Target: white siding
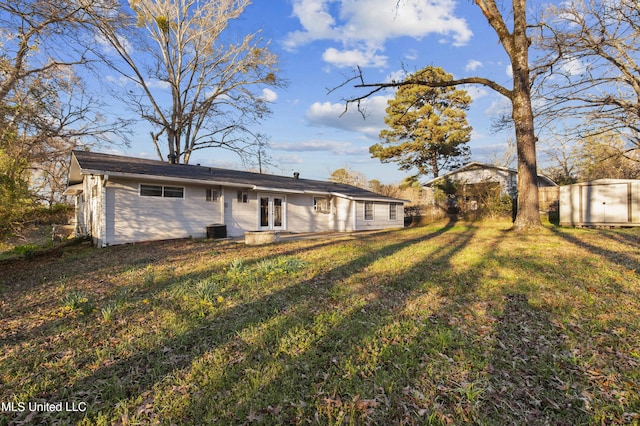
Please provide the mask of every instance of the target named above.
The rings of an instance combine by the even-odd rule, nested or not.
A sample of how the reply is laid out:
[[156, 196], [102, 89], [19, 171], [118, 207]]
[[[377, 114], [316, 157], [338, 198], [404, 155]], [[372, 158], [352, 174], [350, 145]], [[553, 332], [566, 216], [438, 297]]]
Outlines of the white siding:
[[106, 208], [106, 244], [118, 244], [141, 241], [193, 237], [205, 237], [207, 224], [221, 223], [220, 206], [221, 200], [214, 202], [206, 202], [206, 186], [186, 186], [167, 183], [166, 185], [184, 187], [184, 198], [147, 197], [139, 195], [139, 184], [161, 185], [155, 182], [144, 182], [129, 180], [110, 180], [107, 185]]
[[232, 188], [223, 188], [224, 200], [224, 222], [227, 228], [227, 235], [231, 237], [243, 236], [245, 231], [254, 231], [258, 230], [258, 208], [257, 193], [249, 191], [245, 191], [248, 195], [248, 202], [244, 203], [238, 202], [237, 197], [238, 189]]
[[[326, 196], [331, 207], [330, 212], [315, 212], [314, 207], [314, 195], [259, 192], [244, 190], [247, 195], [247, 203], [238, 201], [238, 188], [222, 187], [154, 181], [143, 181], [127, 178], [105, 178], [101, 176], [84, 176], [83, 192], [78, 200], [78, 227], [93, 238], [95, 244], [101, 246], [156, 240], [193, 237], [206, 237], [206, 227], [211, 224], [226, 224], [228, 237], [244, 236], [244, 232], [259, 230], [259, 195], [280, 197], [285, 201], [283, 230], [293, 232], [313, 232], [336, 231], [342, 232], [403, 226], [402, 204], [398, 204], [396, 221], [389, 220], [389, 202], [374, 202], [374, 221], [364, 221], [364, 203], [336, 196]], [[139, 196], [140, 184], [184, 187], [184, 198]], [[206, 201], [207, 188], [217, 189], [221, 195], [217, 201]]]
[[389, 209], [390, 202], [373, 202], [373, 220], [365, 220], [365, 201], [358, 201], [356, 205], [356, 230], [372, 230], [390, 228], [404, 227], [404, 214], [402, 204], [398, 204], [396, 218], [395, 220], [390, 220]]
[[331, 216], [336, 213], [334, 208], [331, 213], [315, 212], [313, 202], [314, 196], [306, 194], [291, 194], [287, 196], [287, 218], [288, 230], [294, 232], [321, 232], [331, 230], [330, 224]]
[[489, 168], [483, 169], [474, 169], [461, 171], [452, 176], [453, 179], [469, 184], [474, 184], [486, 182], [496, 182], [500, 184], [501, 192], [512, 196], [517, 195], [517, 174], [504, 170]]
[[356, 230], [355, 224], [356, 222], [355, 216], [356, 206], [356, 201], [338, 197], [335, 197], [335, 207], [336, 213], [333, 217], [334, 221], [332, 228], [333, 231], [344, 232], [348, 232]]
[[95, 176], [91, 175], [86, 177], [83, 182], [83, 192], [81, 195], [84, 201], [80, 203], [83, 210], [82, 214], [78, 214], [78, 221], [81, 222], [81, 227], [84, 231], [84, 236], [91, 236], [94, 243], [98, 246], [104, 246], [105, 242], [105, 202], [104, 204], [105, 193], [104, 182], [102, 176]]

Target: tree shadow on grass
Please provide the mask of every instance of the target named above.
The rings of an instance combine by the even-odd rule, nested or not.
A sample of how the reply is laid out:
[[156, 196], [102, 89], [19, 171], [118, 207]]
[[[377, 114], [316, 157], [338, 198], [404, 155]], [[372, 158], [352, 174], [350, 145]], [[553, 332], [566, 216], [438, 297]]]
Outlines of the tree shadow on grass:
[[[640, 271], [640, 260], [627, 254], [618, 252], [606, 247], [606, 242], [604, 239], [600, 239], [603, 245], [598, 245], [583, 240], [569, 233], [565, 232], [557, 228], [551, 228], [552, 232], [559, 237], [576, 246], [584, 248], [597, 255], [603, 257], [612, 262], [629, 269]], [[621, 241], [617, 238], [611, 238], [609, 232], [602, 232], [598, 235], [626, 244], [632, 244], [637, 243], [637, 240], [632, 239], [627, 242]]]
[[584, 380], [584, 373], [571, 360], [571, 354], [564, 343], [561, 331], [553, 325], [550, 315], [542, 309], [531, 306], [525, 294], [510, 294], [505, 296], [504, 308], [495, 328], [495, 343], [488, 368], [489, 380], [487, 391], [483, 398], [484, 415], [498, 424], [557, 425], [574, 425], [591, 423], [591, 419], [585, 408], [584, 399], [581, 393], [587, 386]]
[[[337, 300], [331, 303], [322, 295], [316, 299], [302, 301], [296, 308], [306, 313], [293, 312], [282, 321], [269, 328], [267, 341], [258, 347], [248, 345], [245, 349], [246, 356], [236, 365], [229, 368], [225, 382], [205, 383], [209, 393], [194, 400], [186, 410], [190, 424], [198, 413], [208, 412], [215, 419], [222, 422], [260, 421], [269, 424], [293, 424], [307, 421], [364, 424], [397, 424], [412, 410], [403, 406], [404, 392], [419, 373], [421, 360], [424, 354], [439, 350], [447, 351], [456, 346], [432, 330], [433, 322], [428, 317], [438, 314], [440, 307], [411, 319], [401, 314], [408, 303], [420, 294], [434, 292], [433, 284], [425, 284], [431, 277], [432, 268], [446, 269], [451, 258], [469, 243], [477, 229], [468, 228], [464, 231], [448, 235], [448, 245], [431, 252], [428, 258], [417, 259], [412, 267], [398, 274], [376, 277], [376, 282], [367, 282], [360, 286], [356, 277], [340, 285], [349, 287], [341, 296], [360, 303], [344, 306]], [[401, 250], [427, 243], [435, 235], [429, 234], [400, 247], [372, 253], [373, 258], [388, 260], [394, 255], [401, 256]], [[230, 407], [214, 406], [211, 401], [228, 398], [223, 395], [230, 392], [235, 396]], [[459, 294], [472, 290], [474, 286], [461, 283]], [[373, 262], [359, 265], [358, 272], [368, 268]], [[448, 227], [437, 231], [441, 237]], [[450, 305], [446, 302], [443, 310], [448, 312]], [[407, 369], [398, 375], [398, 368]]]
[[[172, 377], [204, 354], [226, 346], [225, 351], [230, 365], [243, 363], [242, 357], [234, 358], [241, 343], [236, 341], [237, 334], [252, 327], [259, 327], [277, 318], [282, 312], [295, 311], [300, 303], [322, 306], [326, 297], [342, 283], [340, 279], [324, 280], [319, 276], [264, 295], [258, 299], [231, 308], [212, 318], [205, 318], [185, 331], [163, 341], [150, 350], [144, 350], [122, 359], [117, 359], [90, 372], [87, 376], [59, 389], [44, 389], [38, 396], [45, 401], [86, 401], [93, 416], [99, 411], [111, 412], [120, 400], [135, 399], [148, 394], [154, 386]], [[377, 260], [393, 254], [409, 246], [423, 242], [447, 232], [452, 226], [448, 225], [432, 233], [390, 244], [363, 254], [347, 263], [338, 265], [325, 272], [324, 276], [346, 277], [367, 267]], [[83, 415], [79, 413], [60, 413], [60, 421], [77, 421]], [[297, 322], [287, 320], [280, 327], [280, 333], [287, 333]], [[50, 418], [50, 414], [36, 414], [31, 420], [46, 420]], [[192, 419], [192, 423], [198, 423], [202, 419]], [[14, 421], [19, 421], [23, 418], [18, 415]], [[251, 352], [250, 348], [244, 347], [244, 351]], [[196, 275], [206, 274], [205, 270]]]

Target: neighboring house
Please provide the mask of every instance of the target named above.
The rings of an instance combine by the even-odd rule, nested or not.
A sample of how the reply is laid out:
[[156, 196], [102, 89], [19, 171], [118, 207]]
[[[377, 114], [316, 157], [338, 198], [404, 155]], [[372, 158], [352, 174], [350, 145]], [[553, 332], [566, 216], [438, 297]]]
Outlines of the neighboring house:
[[[504, 167], [476, 162], [471, 162], [463, 166], [440, 176], [425, 183], [426, 187], [433, 187], [446, 180], [462, 184], [466, 194], [476, 194], [489, 188], [499, 188], [500, 194], [509, 196], [514, 200], [517, 196], [517, 187], [518, 175], [517, 170]], [[541, 208], [545, 209], [551, 204], [557, 200], [557, 191], [558, 185], [550, 179], [542, 175], [538, 175], [538, 183]]]
[[[518, 177], [517, 170], [504, 167], [476, 162], [471, 162], [463, 166], [440, 176], [424, 184], [427, 186], [432, 186], [440, 180], [448, 179], [469, 185], [474, 184], [492, 182], [500, 184], [500, 192], [515, 198], [517, 195], [517, 183]], [[557, 187], [558, 185], [550, 179], [542, 175], [538, 175], [538, 187]]]
[[330, 182], [287, 177], [183, 164], [170, 164], [166, 162], [74, 150], [71, 157], [66, 195], [74, 196], [76, 208], [76, 231], [78, 235], [92, 237], [95, 244], [101, 246], [153, 240], [207, 236], [207, 226], [223, 223], [229, 236], [241, 236], [247, 231], [277, 230], [293, 232], [356, 231], [404, 227], [403, 200], [387, 197], [353, 186]]
[[640, 226], [640, 180], [622, 179], [599, 179], [560, 187], [560, 224], [566, 226]]

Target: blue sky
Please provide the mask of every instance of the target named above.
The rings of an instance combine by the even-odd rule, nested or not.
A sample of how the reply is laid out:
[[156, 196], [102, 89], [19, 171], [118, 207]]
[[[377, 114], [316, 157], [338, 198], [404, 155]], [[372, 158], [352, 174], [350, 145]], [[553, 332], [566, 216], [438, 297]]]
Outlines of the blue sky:
[[[369, 83], [401, 78], [403, 68], [412, 71], [428, 65], [439, 66], [456, 77], [477, 75], [490, 78], [510, 88], [510, 69], [507, 57], [479, 9], [466, 0], [401, 0], [397, 9], [395, 0], [255, 0], [231, 29], [235, 31], [254, 31], [261, 29], [264, 37], [271, 40], [271, 49], [279, 56], [281, 76], [288, 81], [288, 87], [264, 93], [271, 101], [272, 113], [257, 130], [269, 136], [273, 166], [268, 169], [271, 173], [289, 175], [298, 170], [304, 178], [325, 179], [336, 169], [346, 167], [362, 173], [369, 179], [377, 179], [384, 183], [398, 182], [411, 173], [399, 171], [395, 163], [384, 164], [370, 157], [369, 147], [378, 141], [378, 133], [384, 126], [384, 108], [392, 92], [381, 93], [367, 101], [367, 115], [366, 120], [353, 108], [340, 117], [345, 107], [344, 99], [362, 93], [349, 85], [329, 94], [327, 89], [341, 85], [356, 65], [361, 66]], [[491, 134], [491, 119], [509, 107], [506, 99], [485, 87], [465, 87], [474, 99], [467, 117], [474, 130], [470, 144], [472, 160], [489, 161], [504, 150], [506, 140], [512, 136], [510, 132]], [[242, 164], [235, 154], [219, 150], [207, 150], [194, 153], [190, 163], [242, 169]], [[138, 136], [133, 135], [131, 148], [118, 150], [128, 155], [156, 158], [146, 130], [140, 129]]]

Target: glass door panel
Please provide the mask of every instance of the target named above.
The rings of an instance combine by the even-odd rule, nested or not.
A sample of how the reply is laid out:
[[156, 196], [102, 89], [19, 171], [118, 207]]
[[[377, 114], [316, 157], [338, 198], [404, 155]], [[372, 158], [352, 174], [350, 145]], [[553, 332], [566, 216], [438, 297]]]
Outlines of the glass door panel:
[[263, 227], [269, 227], [269, 197], [261, 197], [260, 200], [260, 226]]
[[280, 198], [273, 198], [273, 227], [282, 227], [282, 199]]

